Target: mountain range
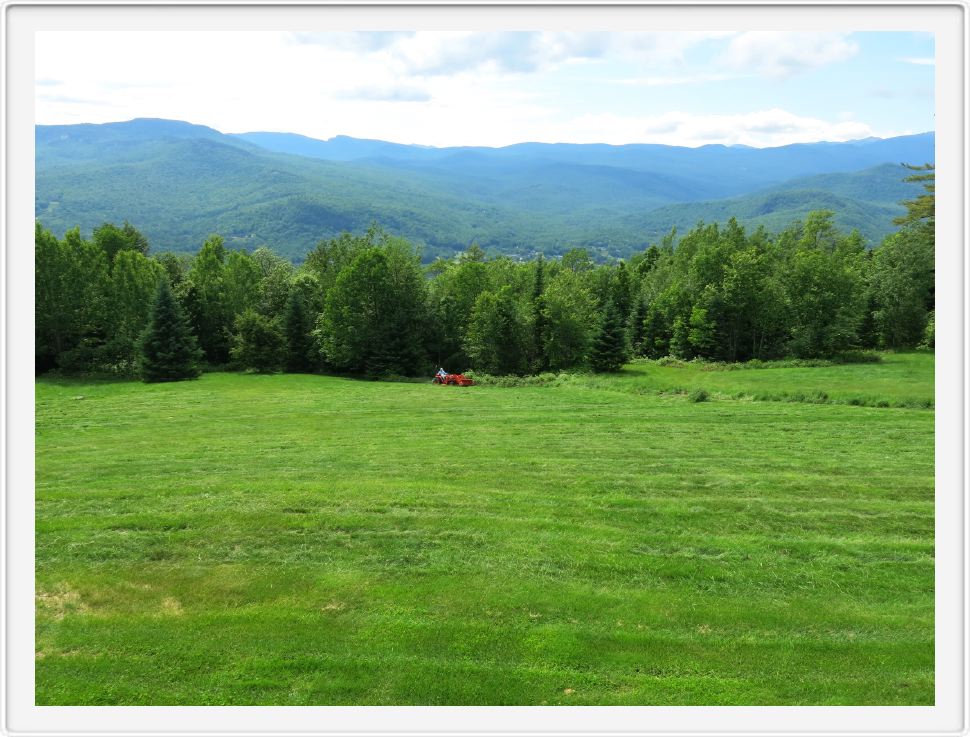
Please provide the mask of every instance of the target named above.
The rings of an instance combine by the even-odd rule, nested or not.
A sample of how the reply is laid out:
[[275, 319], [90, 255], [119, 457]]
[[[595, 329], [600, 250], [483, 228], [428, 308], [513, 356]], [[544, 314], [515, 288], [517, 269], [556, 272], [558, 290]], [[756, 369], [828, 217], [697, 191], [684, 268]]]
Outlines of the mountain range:
[[450, 255], [476, 242], [490, 252], [523, 257], [540, 251], [554, 256], [573, 247], [586, 247], [598, 257], [626, 256], [655, 241], [674, 226], [683, 231], [699, 222], [723, 222], [734, 215], [744, 225], [778, 230], [815, 209], [832, 209], [841, 228], [857, 228], [872, 245], [894, 229], [891, 219], [903, 211], [899, 201], [920, 194], [919, 185], [902, 182], [908, 171], [900, 164], [935, 162], [934, 133], [837, 143], [822, 142], [767, 148], [713, 145], [691, 148], [649, 144], [622, 145], [525, 143], [499, 148], [475, 147], [436, 148], [338, 136], [324, 141], [290, 133], [225, 134], [208, 127], [172, 120], [140, 119], [120, 123], [36, 126], [36, 217], [58, 234], [78, 224], [85, 233], [101, 223], [128, 220], [148, 236], [154, 250], [194, 252], [209, 233], [219, 232], [230, 246], [251, 249], [264, 244], [297, 261], [317, 242], [346, 230], [358, 232], [375, 223], [422, 246], [425, 259]]

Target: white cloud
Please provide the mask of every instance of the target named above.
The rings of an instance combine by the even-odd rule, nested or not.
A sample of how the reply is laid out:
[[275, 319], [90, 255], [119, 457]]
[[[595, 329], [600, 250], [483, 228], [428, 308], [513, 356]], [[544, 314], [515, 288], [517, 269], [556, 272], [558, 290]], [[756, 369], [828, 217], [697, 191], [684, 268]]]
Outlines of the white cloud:
[[393, 45], [401, 39], [414, 35], [414, 32], [394, 32], [298, 32], [286, 34], [285, 39], [288, 44], [311, 45], [349, 50], [370, 52], [380, 50]]
[[740, 75], [714, 73], [716, 74], [699, 74], [679, 76], [650, 76], [637, 78], [614, 80], [614, 83], [631, 86], [658, 87], [666, 86], [700, 84], [711, 82], [724, 81], [738, 79]]
[[732, 36], [729, 32], [640, 33], [634, 32], [419, 32], [396, 38], [384, 48], [390, 58], [406, 73], [424, 75], [447, 75], [475, 70], [482, 70], [501, 73], [528, 73], [549, 69], [561, 64], [602, 60], [609, 57], [662, 65], [680, 63], [689, 49], [707, 41]]
[[713, 144], [735, 145], [739, 144], [758, 147], [786, 145], [799, 142], [852, 140], [875, 136], [881, 137], [901, 134], [897, 132], [876, 132], [867, 123], [846, 119], [831, 121], [809, 117], [803, 117], [778, 108], [773, 108], [745, 113], [701, 115], [675, 111], [649, 117], [620, 116], [612, 114], [590, 114], [581, 116], [560, 128], [563, 134], [570, 133], [570, 139], [579, 142], [601, 142], [614, 143], [643, 142], [690, 146]]
[[734, 69], [749, 70], [764, 76], [781, 79], [809, 70], [849, 59], [860, 51], [858, 45], [848, 39], [848, 33], [758, 32], [743, 33], [733, 38], [721, 58], [721, 62]]
[[[891, 87], [892, 75], [865, 77], [865, 85], [837, 107], [829, 101], [829, 91], [812, 85], [810, 77], [788, 83], [801, 94], [798, 110], [815, 111], [809, 118], [777, 109], [790, 104], [779, 99], [778, 86], [758, 78], [768, 69], [792, 70], [793, 57], [771, 58], [762, 42], [758, 69], [729, 66], [718, 55], [723, 48], [745, 48], [754, 67], [752, 44], [735, 43], [749, 34], [615, 33], [471, 33], [329, 34], [314, 37], [272, 32], [43, 32], [36, 34], [36, 120], [41, 123], [105, 122], [142, 117], [163, 117], [208, 125], [225, 132], [260, 130], [290, 131], [318, 138], [344, 135], [430, 145], [505, 145], [529, 140], [608, 143], [655, 142], [692, 146], [713, 143], [763, 146], [810, 140], [863, 138], [921, 125], [871, 120], [864, 101], [871, 88]], [[716, 82], [745, 76], [742, 98], [732, 97], [728, 109]], [[852, 106], [859, 98], [858, 119], [839, 119], [838, 111]], [[817, 64], [832, 44], [807, 44]], [[902, 111], [933, 107], [915, 99], [912, 105], [893, 107]], [[688, 86], [713, 82], [699, 94]]]
[[403, 85], [378, 85], [374, 86], [366, 85], [349, 89], [339, 90], [334, 93], [335, 99], [344, 100], [353, 100], [399, 102], [425, 102], [433, 99], [426, 89], [417, 86]]

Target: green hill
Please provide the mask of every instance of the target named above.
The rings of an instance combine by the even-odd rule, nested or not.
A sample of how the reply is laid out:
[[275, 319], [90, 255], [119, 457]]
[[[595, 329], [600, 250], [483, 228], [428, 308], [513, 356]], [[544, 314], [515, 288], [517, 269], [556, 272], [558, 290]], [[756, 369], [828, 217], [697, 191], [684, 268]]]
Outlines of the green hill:
[[859, 172], [821, 175], [794, 180], [747, 196], [720, 200], [670, 205], [624, 219], [623, 225], [628, 228], [638, 228], [651, 240], [676, 227], [682, 232], [700, 222], [724, 222], [732, 216], [747, 227], [765, 226], [769, 231], [778, 231], [795, 220], [803, 220], [813, 210], [825, 209], [834, 211], [836, 224], [844, 230], [857, 229], [872, 246], [896, 229], [891, 220], [906, 211], [898, 202], [919, 193], [919, 185], [902, 181], [909, 173], [903, 166], [883, 165]]
[[[476, 242], [490, 252], [521, 256], [561, 253], [572, 247], [588, 247], [597, 257], [624, 256], [641, 249], [674, 226], [685, 229], [699, 221], [723, 221], [734, 215], [744, 223], [777, 229], [815, 209], [835, 209], [840, 225], [857, 228], [873, 243], [891, 230], [898, 202], [918, 189], [901, 182], [905, 170], [893, 163], [861, 171], [815, 175], [726, 198], [724, 193], [807, 167], [806, 148], [764, 149], [586, 146], [527, 144], [499, 149], [432, 149], [350, 139], [329, 142], [297, 141], [314, 155], [273, 152], [248, 139], [177, 121], [137, 120], [103, 125], [43, 126], [36, 127], [36, 217], [58, 234], [78, 224], [86, 234], [103, 222], [129, 220], [145, 233], [156, 250], [195, 251], [209, 233], [220, 232], [232, 247], [253, 249], [264, 244], [297, 261], [321, 239], [378, 224], [423, 246], [425, 259], [454, 253]], [[893, 150], [886, 141], [864, 145], [814, 144], [817, 157], [836, 167], [927, 145], [924, 137], [908, 137]], [[745, 162], [744, 176], [728, 177], [726, 165]], [[322, 158], [330, 150], [335, 160]], [[645, 169], [652, 161], [659, 170]]]

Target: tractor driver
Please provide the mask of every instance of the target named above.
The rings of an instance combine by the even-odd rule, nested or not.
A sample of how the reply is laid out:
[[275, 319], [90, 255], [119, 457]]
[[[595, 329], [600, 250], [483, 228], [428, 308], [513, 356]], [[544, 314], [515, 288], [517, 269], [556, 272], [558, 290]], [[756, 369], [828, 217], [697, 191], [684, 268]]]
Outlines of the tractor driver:
[[443, 368], [444, 367], [440, 367], [437, 373], [437, 376], [444, 378], [447, 374]]

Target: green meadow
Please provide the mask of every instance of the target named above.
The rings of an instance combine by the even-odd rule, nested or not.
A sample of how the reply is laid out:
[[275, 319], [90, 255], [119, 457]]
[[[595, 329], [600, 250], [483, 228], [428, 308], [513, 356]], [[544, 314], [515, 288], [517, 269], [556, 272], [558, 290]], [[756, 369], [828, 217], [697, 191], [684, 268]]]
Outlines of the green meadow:
[[[578, 376], [544, 386], [459, 388], [305, 375], [206, 374], [196, 381], [169, 384], [43, 379], [36, 383], [36, 704], [313, 704], [837, 705], [934, 704], [934, 415], [932, 355], [901, 353], [876, 364], [725, 370], [634, 363], [615, 377]], [[682, 391], [709, 391], [709, 401], [693, 402]]]

